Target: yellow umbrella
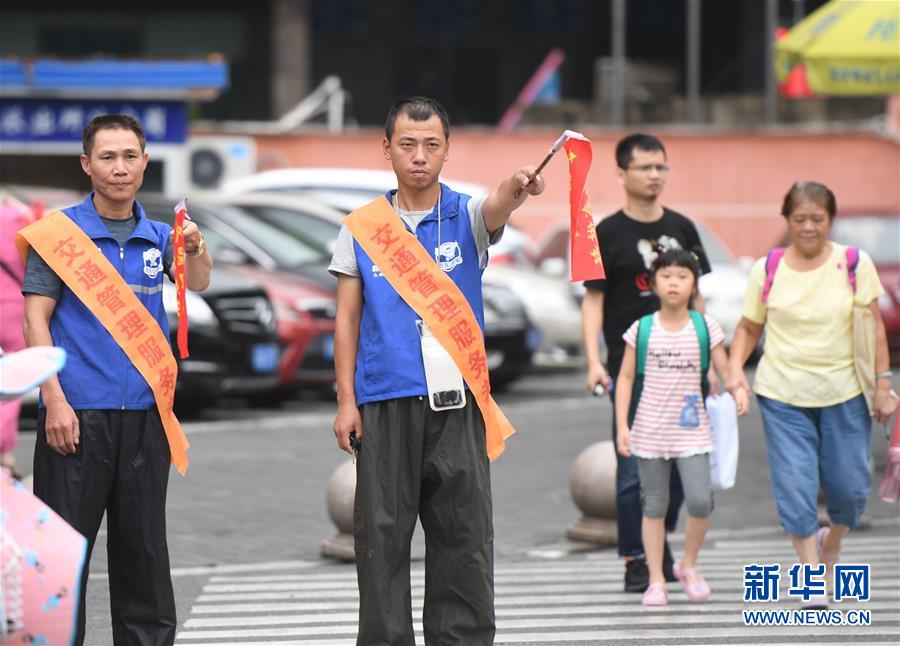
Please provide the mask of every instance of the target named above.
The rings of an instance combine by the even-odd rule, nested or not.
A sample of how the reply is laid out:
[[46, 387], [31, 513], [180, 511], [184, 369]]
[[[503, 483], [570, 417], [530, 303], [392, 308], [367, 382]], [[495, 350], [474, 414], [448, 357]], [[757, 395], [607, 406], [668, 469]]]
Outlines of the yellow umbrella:
[[831, 0], [808, 16], [794, 27], [786, 37], [775, 44], [776, 73], [780, 81], [784, 80], [795, 65], [803, 63], [806, 67], [808, 81], [812, 90], [823, 95], [884, 95], [900, 92], [900, 0]]

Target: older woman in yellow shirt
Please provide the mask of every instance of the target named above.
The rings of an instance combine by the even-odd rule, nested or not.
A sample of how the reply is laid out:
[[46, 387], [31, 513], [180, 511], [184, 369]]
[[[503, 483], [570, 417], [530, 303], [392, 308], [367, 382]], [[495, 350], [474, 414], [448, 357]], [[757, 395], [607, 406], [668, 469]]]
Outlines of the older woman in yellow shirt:
[[[854, 368], [852, 320], [853, 304], [868, 307], [877, 318], [875, 419], [885, 421], [898, 405], [891, 391], [891, 376], [885, 330], [876, 301], [883, 291], [870, 256], [860, 249], [854, 290], [848, 273], [847, 248], [828, 239], [836, 212], [836, 198], [826, 186], [815, 182], [796, 182], [786, 194], [781, 211], [788, 225], [790, 243], [774, 269], [763, 257], [753, 267], [744, 301], [743, 316], [737, 328], [731, 348], [729, 391], [749, 390], [742, 368], [765, 329], [765, 352], [759, 364], [754, 385], [763, 418], [774, 495], [781, 523], [789, 534], [800, 561], [814, 566], [823, 562], [830, 571], [839, 558], [841, 542], [849, 529], [857, 527], [868, 497], [871, 482], [870, 461], [872, 419]], [[829, 528], [817, 528], [817, 494], [821, 482], [831, 523]], [[827, 596], [818, 595], [808, 600], [807, 607], [827, 607]]]

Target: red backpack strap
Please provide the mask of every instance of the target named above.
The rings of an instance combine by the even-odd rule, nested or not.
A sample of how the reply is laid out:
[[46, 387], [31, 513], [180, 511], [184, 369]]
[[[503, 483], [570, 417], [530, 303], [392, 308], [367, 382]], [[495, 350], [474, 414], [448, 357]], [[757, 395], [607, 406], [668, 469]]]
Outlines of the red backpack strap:
[[859, 248], [848, 246], [845, 251], [849, 281], [853, 292], [855, 294], [857, 290], [856, 271], [859, 261], [860, 256], [859, 253]]
[[762, 303], [766, 303], [772, 286], [776, 270], [785, 252], [785, 248], [774, 248], [767, 254], [765, 266], [766, 277], [760, 299]]

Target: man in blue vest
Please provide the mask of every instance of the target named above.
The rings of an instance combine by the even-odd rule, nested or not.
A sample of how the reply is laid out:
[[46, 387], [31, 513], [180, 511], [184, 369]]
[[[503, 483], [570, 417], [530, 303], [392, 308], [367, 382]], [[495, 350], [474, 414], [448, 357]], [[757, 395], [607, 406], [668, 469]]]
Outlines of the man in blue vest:
[[[88, 308], [32, 248], [27, 259], [23, 292], [25, 296], [24, 330], [27, 346], [59, 345], [68, 352], [65, 369], [42, 384], [34, 462], [34, 492], [89, 541], [81, 585], [76, 645], [83, 644], [85, 635], [85, 596], [90, 555], [105, 511], [108, 519], [107, 545], [113, 638], [116, 645], [173, 644], [176, 620], [165, 527], [165, 502], [171, 454], [151, 388], [119, 345]], [[170, 226], [149, 219], [135, 198], [148, 162], [144, 132], [138, 122], [127, 115], [100, 115], [84, 127], [81, 166], [91, 179], [93, 191], [82, 203], [64, 210], [109, 260], [168, 338], [168, 323], [162, 300], [163, 277], [171, 274], [173, 247]], [[213, 262], [195, 222], [185, 222], [186, 286], [193, 291], [206, 289]]]
[[[409, 568], [411, 538], [418, 517], [425, 531], [426, 553], [423, 625], [426, 644], [478, 646], [493, 643], [495, 629], [493, 595], [493, 541], [490, 473], [482, 415], [471, 394], [463, 407], [453, 408], [458, 399], [448, 397], [447, 406], [434, 411], [425, 374], [445, 370], [424, 359], [415, 313], [399, 296], [346, 227], [342, 227], [330, 269], [339, 279], [335, 344], [338, 402], [334, 431], [340, 449], [359, 452], [354, 520], [356, 558], [360, 596], [358, 645], [414, 645]], [[458, 193], [438, 181], [449, 152], [449, 122], [444, 108], [434, 99], [413, 96], [395, 103], [388, 112], [383, 150], [397, 177], [398, 189], [385, 195], [407, 227], [468, 300], [483, 331], [481, 276], [487, 262], [487, 248], [498, 240], [511, 212], [529, 197], [545, 190], [541, 175], [529, 179], [534, 167], [522, 167], [488, 196], [477, 198]]]

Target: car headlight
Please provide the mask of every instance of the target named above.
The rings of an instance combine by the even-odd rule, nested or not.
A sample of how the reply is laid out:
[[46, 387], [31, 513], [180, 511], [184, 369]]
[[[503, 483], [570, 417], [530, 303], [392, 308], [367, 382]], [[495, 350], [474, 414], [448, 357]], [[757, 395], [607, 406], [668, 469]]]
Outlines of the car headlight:
[[334, 319], [336, 315], [336, 299], [325, 297], [319, 297], [317, 298], [300, 298], [296, 300], [294, 305], [298, 309], [306, 312], [316, 319]]
[[[217, 327], [218, 320], [211, 308], [202, 297], [190, 291], [186, 291], [185, 300], [189, 323]], [[175, 286], [164, 282], [162, 295], [164, 307], [172, 327], [177, 320], [177, 296]]]
[[483, 284], [482, 289], [483, 299], [486, 306], [494, 310], [499, 314], [509, 316], [522, 316], [524, 313], [524, 306], [520, 298], [510, 289], [504, 286], [489, 284]]
[[280, 322], [291, 324], [298, 322], [301, 318], [297, 310], [289, 304], [274, 299], [272, 302], [276, 319]]

